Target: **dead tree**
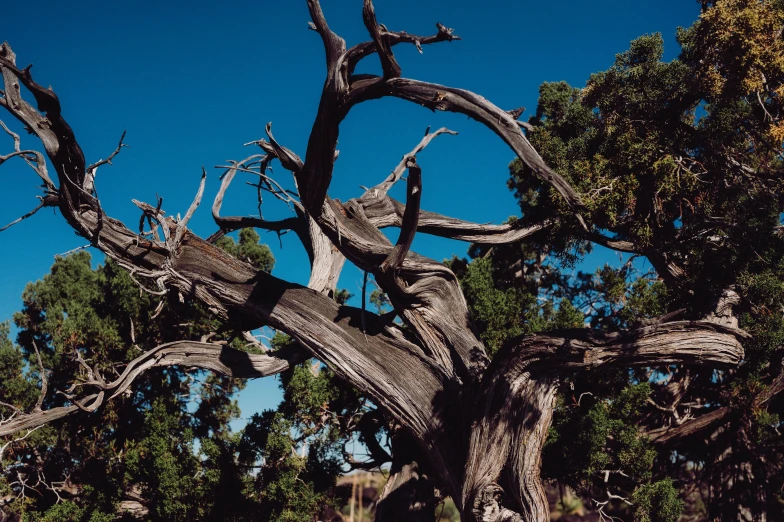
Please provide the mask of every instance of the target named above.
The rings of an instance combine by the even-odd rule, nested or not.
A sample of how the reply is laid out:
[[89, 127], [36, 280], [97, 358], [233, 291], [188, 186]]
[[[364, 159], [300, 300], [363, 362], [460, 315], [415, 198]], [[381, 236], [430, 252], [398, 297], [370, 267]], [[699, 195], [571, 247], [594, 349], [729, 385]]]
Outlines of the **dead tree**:
[[[291, 335], [300, 345], [292, 351], [253, 356], [206, 342], [185, 341], [161, 346], [132, 362], [118, 380], [109, 383], [94, 371], [70, 406], [18, 415], [0, 427], [0, 436], [27, 429], [80, 410], [94, 410], [104, 401], [126, 390], [140, 373], [153, 366], [181, 364], [248, 378], [274, 374], [312, 356], [325, 363], [341, 378], [367, 395], [401, 426], [393, 457], [393, 473], [378, 505], [378, 520], [431, 520], [437, 491], [453, 498], [465, 521], [549, 521], [548, 506], [539, 476], [541, 450], [550, 425], [558, 378], [580, 370], [609, 366], [651, 366], [678, 363], [716, 367], [737, 366], [743, 355], [741, 331], [713, 320], [665, 322], [623, 333], [603, 335], [585, 329], [521, 338], [505, 347], [491, 362], [474, 329], [456, 276], [442, 264], [409, 251], [416, 232], [483, 244], [502, 244], [521, 240], [552, 223], [525, 228], [515, 225], [479, 225], [420, 209], [423, 176], [415, 156], [445, 128], [428, 134], [386, 179], [345, 203], [328, 197], [340, 124], [356, 104], [384, 97], [401, 98], [435, 111], [460, 112], [490, 128], [531, 169], [560, 193], [591, 240], [613, 245], [581, 217], [581, 197], [566, 180], [547, 166], [526, 138], [515, 111], [507, 112], [471, 91], [404, 78], [392, 50], [398, 44], [421, 46], [458, 39], [451, 30], [438, 23], [435, 35], [421, 36], [392, 31], [377, 22], [371, 0], [364, 0], [363, 20], [371, 39], [350, 48], [329, 27], [317, 0], [308, 0], [312, 28], [323, 41], [327, 75], [303, 160], [276, 140], [267, 125], [267, 139], [256, 142], [261, 153], [229, 166], [212, 210], [220, 231], [204, 241], [186, 228], [190, 217], [201, 201], [205, 178], [188, 213], [180, 220], [165, 216], [160, 207], [136, 202], [143, 211], [138, 232], [105, 214], [93, 189], [95, 164], [89, 165], [53, 91], [34, 81], [29, 68], [19, 68], [10, 45], [0, 46], [0, 69], [3, 78], [0, 105], [41, 140], [58, 182], [50, 178], [42, 155], [19, 147], [9, 155], [24, 159], [43, 180], [45, 193], [38, 207], [57, 207], [72, 229], [130, 272], [142, 287], [153, 293], [177, 292], [206, 304], [216, 315], [244, 332], [266, 325]], [[284, 281], [233, 258], [211, 243], [230, 230], [249, 226], [276, 231], [293, 230], [302, 241], [312, 262], [308, 287]], [[259, 188], [291, 204], [296, 216], [280, 221], [219, 215], [224, 194], [238, 171], [258, 174]], [[392, 317], [338, 304], [330, 297], [345, 259], [374, 276], [408, 330], [405, 334]], [[298, 191], [286, 191], [266, 175], [268, 164], [275, 159], [292, 174]], [[380, 60], [383, 75], [354, 74], [357, 64], [364, 59]], [[406, 202], [394, 201], [387, 192], [408, 171]], [[383, 227], [399, 227], [399, 239], [393, 245], [381, 231]], [[37, 108], [20, 96], [23, 88], [31, 93]]]

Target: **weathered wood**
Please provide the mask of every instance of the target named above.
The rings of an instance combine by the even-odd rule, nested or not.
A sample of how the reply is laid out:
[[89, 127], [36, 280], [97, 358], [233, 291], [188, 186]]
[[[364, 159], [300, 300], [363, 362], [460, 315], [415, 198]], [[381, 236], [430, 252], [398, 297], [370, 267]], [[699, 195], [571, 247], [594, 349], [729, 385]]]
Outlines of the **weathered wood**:
[[592, 369], [607, 365], [632, 367], [679, 363], [728, 367], [738, 364], [745, 353], [739, 339], [746, 337], [744, 332], [708, 321], [680, 321], [651, 326], [624, 333], [603, 334], [585, 329], [573, 330], [547, 335], [525, 336], [507, 345], [496, 355], [483, 380], [479, 398], [476, 403], [462, 495], [463, 505], [473, 510], [473, 516], [478, 520], [489, 521], [516, 520], [513, 514], [521, 515], [524, 521], [549, 521], [549, 510], [539, 475], [541, 452], [552, 419], [554, 398], [558, 376], [570, 370]]
[[25, 429], [32, 429], [84, 410], [92, 411], [101, 405], [105, 396], [109, 395], [106, 400], [110, 400], [128, 390], [136, 379], [145, 372], [155, 367], [178, 366], [197, 368], [214, 371], [230, 377], [247, 379], [263, 377], [277, 374], [304, 360], [303, 353], [295, 349], [283, 349], [271, 354], [251, 354], [221, 345], [192, 341], [177, 341], [159, 346], [141, 355], [129, 363], [121, 375], [115, 381], [107, 383], [99, 380], [88, 381], [80, 383], [80, 388], [84, 387], [99, 391], [80, 398], [71, 405], [19, 415], [8, 422], [0, 424], [0, 436], [6, 436]]
[[[300, 344], [289, 353], [252, 356], [201, 343], [173, 343], [135, 360], [116, 383], [90, 383], [99, 390], [67, 407], [37, 413], [32, 422], [40, 424], [81, 409], [96, 409], [107, 392], [122, 393], [145, 368], [171, 364], [191, 365], [246, 378], [276, 372], [312, 355], [327, 364], [339, 377], [368, 396], [401, 426], [401, 436], [409, 437], [384, 497], [388, 507], [397, 491], [408, 500], [397, 510], [384, 508], [398, 519], [432, 516], [432, 486], [453, 497], [464, 520], [544, 522], [550, 518], [539, 475], [541, 451], [552, 418], [554, 393], [560, 376], [601, 366], [653, 366], [674, 363], [719, 367], [739, 364], [743, 353], [741, 331], [707, 321], [682, 321], [659, 324], [624, 333], [606, 334], [583, 329], [520, 338], [503, 349], [491, 363], [476, 333], [457, 278], [444, 264], [409, 251], [416, 231], [485, 244], [506, 244], [526, 238], [552, 223], [529, 226], [476, 224], [420, 210], [419, 198], [424, 182], [415, 158], [436, 135], [452, 132], [442, 129], [427, 135], [386, 180], [346, 204], [328, 197], [340, 124], [356, 104], [390, 95], [435, 110], [463, 113], [494, 131], [535, 174], [558, 191], [581, 223], [582, 197], [563, 177], [546, 165], [510, 114], [470, 91], [400, 77], [401, 72], [391, 48], [400, 43], [421, 45], [458, 39], [439, 23], [437, 35], [422, 38], [380, 27], [370, 0], [364, 0], [364, 20], [372, 40], [347, 49], [344, 40], [330, 30], [318, 0], [307, 0], [313, 28], [320, 36], [325, 50], [326, 78], [303, 160], [276, 140], [267, 125], [268, 141], [255, 142], [265, 152], [229, 166], [212, 209], [221, 233], [245, 226], [297, 232], [312, 263], [308, 288], [278, 279], [234, 258], [185, 229], [187, 222], [166, 218], [160, 208], [140, 203], [144, 218], [156, 222], [164, 237], [145, 238], [105, 214], [93, 193], [81, 148], [62, 114], [56, 94], [34, 82], [28, 69], [18, 69], [10, 46], [0, 45], [0, 67], [5, 95], [0, 105], [39, 137], [58, 177], [57, 195], [47, 202], [58, 206], [73, 229], [125, 269], [151, 293], [174, 291], [203, 303], [234, 328], [245, 331], [267, 325], [289, 334]], [[221, 201], [234, 176], [258, 159], [262, 178], [270, 160], [276, 159], [294, 175], [298, 194], [273, 190], [292, 204], [296, 215], [283, 221], [220, 216]], [[345, 258], [375, 277], [409, 330], [362, 309], [338, 305], [331, 297]], [[357, 62], [377, 53], [384, 76], [352, 75]], [[409, 185], [406, 205], [388, 198], [387, 191], [409, 168]], [[599, 236], [584, 223], [589, 238], [631, 251], [636, 246]], [[401, 227], [399, 243], [393, 246], [379, 228], [389, 226]], [[38, 111], [18, 94], [23, 86], [36, 98]], [[25, 422], [0, 428], [0, 435], [34, 425]]]

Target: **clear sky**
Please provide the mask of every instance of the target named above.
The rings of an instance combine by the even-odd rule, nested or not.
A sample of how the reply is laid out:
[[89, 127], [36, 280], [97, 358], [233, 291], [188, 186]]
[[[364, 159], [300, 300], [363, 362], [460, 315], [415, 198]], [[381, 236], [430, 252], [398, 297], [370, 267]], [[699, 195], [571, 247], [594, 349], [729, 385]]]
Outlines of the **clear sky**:
[[[196, 233], [206, 237], [216, 229], [208, 209], [218, 188], [219, 171], [212, 167], [254, 153], [241, 145], [264, 136], [264, 125], [271, 120], [277, 141], [303, 155], [324, 79], [324, 54], [318, 35], [307, 28], [308, 15], [305, 0], [208, 2], [200, 0], [172, 2], [83, 0], [67, 2], [49, 0], [6, 3], [0, 15], [0, 37], [13, 47], [20, 67], [33, 62], [33, 75], [40, 84], [52, 86], [61, 99], [64, 114], [91, 163], [111, 153], [124, 129], [128, 145], [110, 166], [99, 168], [96, 185], [106, 212], [135, 228], [140, 212], [129, 200], [155, 201], [156, 193], [164, 198], [163, 208], [170, 214], [185, 213], [196, 192], [203, 165], [209, 176], [203, 205], [190, 223]], [[538, 88], [542, 82], [563, 80], [582, 87], [590, 73], [606, 69], [635, 36], [656, 32], [664, 34], [666, 59], [677, 57], [676, 27], [690, 25], [700, 12], [695, 0], [659, 0], [651, 3], [620, 0], [537, 2], [526, 0], [465, 1], [461, 0], [376, 0], [377, 19], [391, 29], [422, 35], [434, 34], [436, 21], [454, 28], [463, 41], [426, 46], [421, 56], [411, 46], [394, 48], [404, 76], [473, 90], [505, 109], [526, 106], [525, 118], [535, 112]], [[329, 195], [344, 200], [361, 195], [360, 185], [376, 185], [419, 140], [427, 127], [447, 126], [460, 135], [439, 137], [417, 158], [424, 171], [422, 208], [480, 222], [500, 222], [520, 212], [506, 186], [507, 166], [513, 155], [506, 145], [479, 124], [458, 115], [438, 113], [402, 101], [386, 99], [357, 106], [341, 126], [338, 160]], [[86, 244], [50, 209], [0, 234], [0, 322], [20, 309], [23, 286], [47, 273], [55, 255]], [[32, 171], [13, 161], [0, 166], [0, 227], [36, 206], [38, 181]], [[293, 234], [282, 238], [261, 233], [277, 257], [274, 275], [304, 284], [308, 277], [307, 257]], [[321, 0], [330, 26], [351, 44], [368, 39], [361, 18], [361, 0]], [[273, 378], [251, 382], [240, 398], [244, 417], [262, 407], [273, 407], [280, 398]], [[255, 192], [237, 177], [224, 206], [224, 214], [253, 214], [256, 210]], [[465, 244], [423, 236], [415, 241], [414, 250], [437, 259], [465, 253]], [[339, 284], [358, 294], [362, 277], [356, 269], [347, 266]], [[265, 219], [284, 215], [285, 210], [270, 203], [264, 207]], [[41, 148], [35, 138], [23, 134], [23, 148]], [[0, 154], [12, 150], [11, 140], [0, 134]], [[605, 252], [593, 256], [591, 263], [600, 264], [615, 257]], [[291, 187], [290, 179], [282, 168], [274, 169], [278, 180]], [[377, 60], [367, 59], [363, 72], [378, 72]], [[0, 113], [0, 119], [13, 125], [9, 115]]]

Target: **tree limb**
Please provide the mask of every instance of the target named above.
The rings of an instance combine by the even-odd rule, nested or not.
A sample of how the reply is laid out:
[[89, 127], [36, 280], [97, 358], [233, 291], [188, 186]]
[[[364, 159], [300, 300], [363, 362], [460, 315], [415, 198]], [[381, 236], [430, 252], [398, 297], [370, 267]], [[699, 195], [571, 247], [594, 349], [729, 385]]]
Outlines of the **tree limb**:
[[[453, 34], [454, 30], [439, 23], [436, 24], [438, 31], [435, 35], [422, 37], [404, 32], [385, 32], [384, 38], [390, 47], [403, 43], [409, 43], [415, 45], [421, 54], [423, 45], [446, 41], [461, 40], [458, 36]], [[364, 58], [377, 52], [376, 42], [374, 41], [357, 44], [347, 51], [345, 58], [347, 66], [346, 65], [347, 76], [351, 76], [358, 62]]]
[[[733, 408], [725, 406], [699, 416], [676, 426], [666, 426], [649, 431], [645, 434], [658, 446], [670, 448], [675, 447], [694, 437], [701, 436], [710, 436], [717, 429], [726, 422], [733, 412]], [[784, 371], [777, 376], [771, 382], [755, 399], [756, 405], [763, 405], [784, 391]]]
[[[476, 402], [462, 501], [464, 506], [473, 508], [476, 512], [488, 509], [497, 513], [500, 521], [504, 512], [509, 509], [523, 516], [522, 520], [547, 520], [547, 502], [540, 478], [541, 452], [552, 418], [557, 381], [565, 372], [608, 365], [629, 367], [662, 365], [678, 363], [727, 367], [737, 365], [745, 353], [739, 340], [749, 337], [745, 332], [706, 321], [677, 321], [620, 333], [608, 334], [584, 329], [522, 337], [509, 343], [495, 356], [482, 381], [481, 399]], [[500, 484], [493, 482], [493, 477], [500, 477]], [[499, 505], [489, 505], [491, 500]]]
[[400, 234], [395, 247], [379, 267], [379, 272], [390, 275], [400, 267], [408, 252], [414, 239], [417, 229], [422, 188], [421, 175], [421, 169], [417, 164], [414, 157], [408, 159], [406, 165], [409, 171], [407, 183], [407, 202], [400, 228]]
[[[20, 415], [5, 423], [0, 423], [0, 436], [7, 436], [25, 429], [31, 429], [64, 417], [83, 409], [94, 411], [100, 404], [96, 405], [95, 401], [104, 394], [109, 394], [108, 401], [125, 392], [141, 374], [152, 368], [170, 366], [179, 366], [199, 368], [214, 371], [233, 378], [257, 378], [277, 374], [306, 359], [301, 350], [282, 349], [270, 354], [250, 354], [222, 345], [192, 341], [177, 341], [162, 345], [141, 355], [128, 364], [120, 377], [109, 384], [94, 378], [79, 384], [79, 387], [88, 386], [97, 388], [99, 392], [74, 401], [74, 404], [42, 411], [38, 405], [31, 413]], [[45, 387], [45, 377], [41, 377]]]
[[312, 23], [311, 27], [321, 36], [324, 46], [328, 70], [335, 63], [339, 55], [345, 51], [345, 41], [329, 29], [326, 19], [324, 16], [319, 0], [307, 0], [308, 8], [310, 12]]
[[394, 56], [388, 41], [382, 36], [382, 29], [377, 22], [373, 5], [372, 0], [364, 0], [363, 9], [363, 21], [375, 45], [377, 54], [380, 60], [384, 78], [395, 78], [401, 76], [401, 69]]
[[584, 206], [579, 195], [564, 178], [548, 167], [521, 131], [515, 121], [509, 114], [483, 98], [469, 91], [426, 82], [402, 78], [395, 78], [383, 81], [376, 77], [358, 77], [351, 81], [352, 92], [344, 110], [355, 104], [371, 99], [390, 96], [407, 100], [422, 105], [435, 111], [445, 111], [462, 113], [485, 125], [507, 143], [524, 163], [540, 178], [557, 189], [572, 210], [577, 212]]

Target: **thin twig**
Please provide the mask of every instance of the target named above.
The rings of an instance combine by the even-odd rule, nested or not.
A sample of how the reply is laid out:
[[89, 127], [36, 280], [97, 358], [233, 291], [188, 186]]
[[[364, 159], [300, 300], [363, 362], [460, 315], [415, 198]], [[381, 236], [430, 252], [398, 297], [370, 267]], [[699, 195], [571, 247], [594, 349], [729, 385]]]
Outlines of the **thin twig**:
[[55, 255], [55, 259], [62, 257], [65, 257], [71, 254], [90, 247], [93, 245], [89, 244], [85, 244], [87, 245], [80, 246], [63, 253]]
[[35, 352], [37, 360], [39, 367], [41, 382], [41, 388], [39, 396], [33, 409], [33, 411], [37, 412], [41, 411], [41, 408], [47, 392], [47, 388], [48, 380], [45, 368], [44, 368], [41, 357], [40, 352], [37, 346], [37, 344], [34, 339], [32, 342]]
[[33, 210], [11, 222], [1, 228], [0, 227], [0, 232], [4, 231], [16, 224], [30, 217], [36, 213], [46, 205], [42, 198], [38, 206], [36, 206]]
[[117, 147], [106, 159], [102, 159], [97, 162], [90, 165], [86, 168], [86, 172], [92, 171], [105, 164], [112, 165], [113, 158], [119, 154], [122, 148], [130, 146], [123, 143], [127, 131], [124, 130], [122, 134]]
[[202, 175], [198, 191], [194, 200], [187, 211], [183, 219], [177, 224], [174, 241], [171, 250], [173, 253], [178, 248], [187, 225], [193, 214], [200, 204], [204, 191], [206, 179], [206, 170], [202, 167]]

